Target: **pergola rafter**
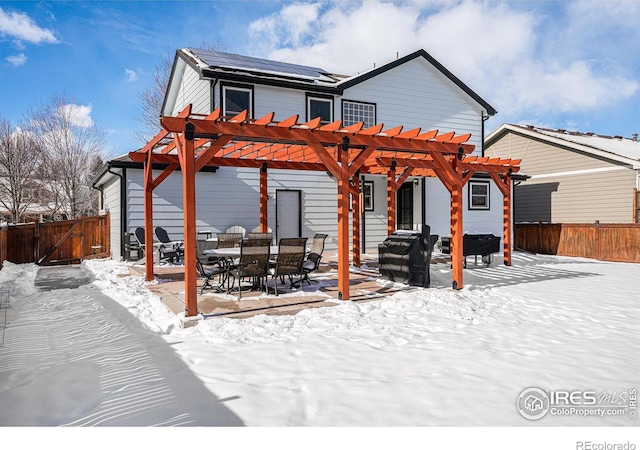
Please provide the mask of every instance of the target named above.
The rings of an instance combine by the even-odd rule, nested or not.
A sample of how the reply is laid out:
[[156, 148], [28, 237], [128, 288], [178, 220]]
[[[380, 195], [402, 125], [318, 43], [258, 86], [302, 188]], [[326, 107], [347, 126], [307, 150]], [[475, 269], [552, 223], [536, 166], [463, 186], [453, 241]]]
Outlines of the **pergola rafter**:
[[[233, 117], [223, 117], [219, 108], [207, 115], [192, 114], [190, 105], [175, 117], [161, 117], [162, 130], [141, 150], [130, 153], [131, 160], [145, 164], [145, 213], [147, 280], [153, 280], [152, 241], [152, 191], [178, 167], [182, 170], [185, 237], [185, 290], [186, 316], [197, 315], [195, 196], [195, 173], [207, 166], [252, 167], [260, 170], [260, 223], [263, 230], [267, 229], [267, 170], [273, 169], [325, 171], [337, 180], [338, 232], [338, 280], [339, 298], [349, 300], [349, 193], [353, 212], [353, 263], [359, 265], [360, 245], [359, 234], [360, 188], [360, 174], [386, 174], [388, 179], [389, 233], [395, 230], [395, 195], [398, 188], [409, 176], [437, 176], [451, 193], [452, 284], [454, 288], [462, 288], [462, 188], [474, 173], [488, 173], [504, 195], [505, 264], [510, 265], [510, 253], [506, 248], [510, 231], [510, 175], [519, 170], [518, 161], [467, 156], [475, 149], [468, 142], [471, 134], [457, 135], [453, 132], [440, 133], [436, 130], [423, 131], [419, 128], [404, 130], [401, 125], [385, 130], [383, 123], [364, 128], [363, 122], [344, 127], [341, 120], [322, 125], [319, 117], [299, 125], [297, 115], [275, 122], [273, 112], [257, 119], [248, 118], [247, 110]], [[165, 164], [166, 168], [154, 180], [152, 170], [154, 162]]]

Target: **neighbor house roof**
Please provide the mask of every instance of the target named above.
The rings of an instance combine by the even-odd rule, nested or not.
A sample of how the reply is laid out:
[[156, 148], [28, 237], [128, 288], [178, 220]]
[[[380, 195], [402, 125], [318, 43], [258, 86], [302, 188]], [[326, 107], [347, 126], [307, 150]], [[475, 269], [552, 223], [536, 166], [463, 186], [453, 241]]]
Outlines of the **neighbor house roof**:
[[525, 125], [503, 124], [487, 136], [485, 140], [485, 147], [489, 146], [505, 135], [510, 132], [554, 145], [631, 165], [635, 169], [640, 169], [640, 143], [637, 139], [637, 134], [632, 138], [626, 138], [618, 136], [601, 135], [589, 132], [580, 132], [561, 129], [553, 129], [538, 127], [531, 125]]
[[423, 58], [471, 98], [485, 109], [488, 115], [494, 115], [498, 112], [488, 103], [428, 53], [422, 49], [383, 65], [353, 76], [337, 75], [321, 68], [282, 62], [216, 51], [190, 48], [186, 48], [177, 51], [176, 55], [181, 57], [204, 77], [214, 79], [221, 77], [227, 80], [254, 82], [261, 80], [267, 84], [285, 87], [298, 88], [342, 95], [344, 90], [395, 68], [417, 58]]

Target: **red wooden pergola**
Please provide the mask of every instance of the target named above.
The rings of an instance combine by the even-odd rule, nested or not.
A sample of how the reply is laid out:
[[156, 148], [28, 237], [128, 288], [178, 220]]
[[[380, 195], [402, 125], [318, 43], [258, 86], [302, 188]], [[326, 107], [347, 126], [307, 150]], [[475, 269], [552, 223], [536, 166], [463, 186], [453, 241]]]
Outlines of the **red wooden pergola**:
[[[322, 126], [319, 118], [300, 124], [296, 115], [276, 123], [273, 112], [259, 119], [250, 119], [245, 111], [233, 117], [222, 117], [219, 108], [207, 116], [192, 114], [190, 105], [175, 117], [161, 117], [162, 130], [140, 150], [129, 154], [132, 160], [144, 164], [144, 204], [146, 255], [146, 280], [153, 281], [153, 218], [152, 191], [177, 168], [181, 169], [183, 180], [185, 267], [185, 316], [197, 316], [195, 173], [206, 166], [252, 167], [260, 170], [260, 223], [263, 231], [267, 230], [267, 170], [272, 169], [308, 170], [330, 172], [337, 181], [338, 231], [338, 280], [339, 298], [349, 300], [349, 193], [353, 211], [360, 211], [360, 174], [387, 174], [388, 233], [395, 231], [395, 202], [397, 189], [411, 176], [437, 176], [450, 193], [452, 287], [457, 290], [463, 286], [462, 222], [463, 216], [462, 189], [474, 173], [488, 173], [503, 194], [504, 263], [511, 266], [511, 174], [518, 171], [519, 160], [469, 156], [475, 146], [467, 144], [470, 134], [456, 136], [454, 132], [440, 133], [436, 130], [423, 132], [420, 128], [405, 130], [400, 126], [385, 130], [382, 123], [365, 129], [361, 123], [343, 127], [340, 120]], [[352, 220], [353, 265], [360, 266], [360, 214], [354, 214]], [[157, 162], [167, 167], [154, 178], [152, 168]]]

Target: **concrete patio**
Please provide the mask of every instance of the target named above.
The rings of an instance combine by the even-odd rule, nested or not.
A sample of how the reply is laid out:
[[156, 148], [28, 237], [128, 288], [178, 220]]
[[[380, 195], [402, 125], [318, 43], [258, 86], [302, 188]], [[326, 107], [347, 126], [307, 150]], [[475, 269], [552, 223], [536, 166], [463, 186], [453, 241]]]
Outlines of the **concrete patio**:
[[[337, 253], [325, 253], [319, 271], [311, 275], [311, 279], [317, 281], [310, 284], [304, 283], [303, 288], [291, 289], [288, 284], [278, 283], [279, 296], [256, 290], [243, 290], [239, 300], [237, 290], [229, 294], [208, 289], [201, 295], [200, 288], [203, 284], [203, 279], [198, 278], [198, 313], [206, 318], [217, 317], [245, 318], [258, 314], [295, 314], [306, 308], [330, 307], [338, 304]], [[378, 282], [377, 255], [364, 254], [360, 268], [352, 267], [350, 275], [351, 296], [350, 301], [365, 301], [379, 299], [401, 291], [407, 292], [418, 288], [398, 283]], [[147, 285], [149, 289], [161, 298], [170, 310], [177, 314], [185, 311], [184, 266], [167, 264], [154, 267], [156, 283]], [[129, 265], [131, 275], [144, 276], [144, 264]], [[438, 255], [432, 260], [432, 264], [449, 264], [448, 255]], [[269, 286], [273, 287], [274, 279], [268, 279]]]

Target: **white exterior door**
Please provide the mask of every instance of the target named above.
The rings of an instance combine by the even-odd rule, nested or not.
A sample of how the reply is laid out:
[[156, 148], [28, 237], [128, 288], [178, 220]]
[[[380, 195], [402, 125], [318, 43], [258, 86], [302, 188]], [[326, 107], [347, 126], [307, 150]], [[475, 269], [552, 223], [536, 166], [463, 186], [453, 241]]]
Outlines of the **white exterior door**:
[[298, 190], [276, 190], [276, 238], [300, 237], [301, 231], [301, 192]]

